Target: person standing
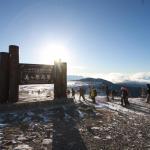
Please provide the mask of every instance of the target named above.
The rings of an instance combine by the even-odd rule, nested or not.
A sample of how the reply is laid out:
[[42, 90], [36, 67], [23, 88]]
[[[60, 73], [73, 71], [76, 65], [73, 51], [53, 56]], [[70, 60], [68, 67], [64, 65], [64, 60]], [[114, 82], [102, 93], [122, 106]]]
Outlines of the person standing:
[[124, 106], [125, 104], [125, 106], [129, 105], [128, 96], [128, 89], [125, 87], [121, 87], [121, 105]]
[[72, 96], [74, 100], [75, 98], [75, 91], [72, 87], [71, 91], [72, 89]]
[[126, 96], [125, 92], [124, 87], [121, 87], [121, 105], [124, 106], [125, 102], [125, 98]]
[[150, 84], [147, 84], [147, 103], [149, 103], [150, 101]]
[[67, 97], [70, 97], [70, 89], [67, 89]]
[[41, 91], [40, 90], [40, 88], [37, 92], [39, 96]]
[[95, 88], [93, 87], [91, 91], [91, 98], [93, 101], [93, 103], [96, 103], [95, 98], [97, 96], [97, 92]]
[[112, 98], [110, 99], [114, 100], [114, 96], [116, 95], [116, 91], [113, 89], [111, 92], [111, 93]]
[[90, 85], [89, 88], [89, 98], [91, 98], [92, 89]]
[[79, 93], [79, 101], [81, 98], [82, 97], [85, 102], [85, 95], [84, 97], [85, 93], [85, 92], [83, 88], [81, 87], [80, 86]]
[[107, 84], [105, 87], [107, 99], [108, 102], [109, 100], [109, 89]]

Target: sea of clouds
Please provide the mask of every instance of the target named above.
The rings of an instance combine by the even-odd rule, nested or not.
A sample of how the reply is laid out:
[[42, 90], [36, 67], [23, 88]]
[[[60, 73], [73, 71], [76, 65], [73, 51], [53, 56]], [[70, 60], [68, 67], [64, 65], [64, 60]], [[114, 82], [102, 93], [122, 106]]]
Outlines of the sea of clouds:
[[118, 73], [108, 73], [102, 74], [98, 73], [94, 74], [88, 74], [82, 76], [97, 78], [101, 78], [112, 82], [115, 83], [127, 81], [131, 81], [142, 82], [150, 83], [150, 72], [139, 72], [137, 73], [128, 74]]

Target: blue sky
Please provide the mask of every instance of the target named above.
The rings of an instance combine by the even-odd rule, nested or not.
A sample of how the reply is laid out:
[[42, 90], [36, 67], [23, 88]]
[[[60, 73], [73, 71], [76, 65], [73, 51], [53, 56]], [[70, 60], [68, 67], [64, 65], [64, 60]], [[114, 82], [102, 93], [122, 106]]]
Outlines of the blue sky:
[[124, 78], [127, 79], [138, 77], [137, 79], [143, 79], [150, 80], [150, 63], [149, 59], [150, 55], [150, 0], [73, 0], [0, 0], [0, 51], [8, 51], [8, 46], [12, 44], [20, 45], [20, 63], [53, 63], [56, 54], [56, 59], [60, 58], [68, 63], [68, 74], [85, 75], [85, 76], [102, 77], [111, 80], [115, 79], [116, 80]]

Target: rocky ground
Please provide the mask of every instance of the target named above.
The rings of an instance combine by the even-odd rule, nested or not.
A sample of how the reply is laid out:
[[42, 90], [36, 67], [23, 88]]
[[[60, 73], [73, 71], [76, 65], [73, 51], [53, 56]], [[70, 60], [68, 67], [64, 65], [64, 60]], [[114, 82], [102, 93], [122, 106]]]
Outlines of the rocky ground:
[[[149, 104], [145, 105], [139, 100], [140, 109], [135, 108], [133, 111], [133, 104], [131, 104], [132, 107], [128, 108], [121, 107], [117, 100], [109, 103], [103, 101], [99, 103], [96, 107], [92, 104], [90, 100], [85, 101], [87, 102], [81, 101], [74, 103], [58, 105], [54, 107], [40, 108], [34, 108], [30, 110], [21, 110], [10, 112], [0, 112], [0, 150], [63, 150], [125, 150], [130, 149], [141, 150], [150, 149], [150, 125], [149, 108]], [[144, 111], [139, 111], [144, 108], [145, 107]], [[132, 111], [125, 111], [130, 109]], [[124, 111], [118, 111], [123, 109]]]

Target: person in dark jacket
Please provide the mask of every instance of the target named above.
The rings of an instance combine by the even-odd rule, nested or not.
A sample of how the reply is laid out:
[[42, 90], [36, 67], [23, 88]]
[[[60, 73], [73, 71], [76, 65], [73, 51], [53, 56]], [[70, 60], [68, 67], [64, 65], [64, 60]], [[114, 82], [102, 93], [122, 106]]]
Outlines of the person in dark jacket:
[[83, 100], [85, 100], [85, 95], [84, 97], [85, 93], [85, 92], [83, 88], [81, 87], [80, 86], [79, 93], [79, 100], [80, 100], [82, 96]]
[[75, 99], [75, 91], [72, 87], [71, 91], [72, 89], [72, 98]]
[[128, 89], [125, 87], [121, 87], [121, 105], [124, 106], [125, 104], [125, 106], [129, 105], [128, 96]]
[[106, 85], [105, 88], [106, 91], [107, 101], [111, 101], [109, 99], [109, 91], [110, 93], [108, 85]]
[[147, 84], [147, 103], [149, 103], [150, 101], [150, 84]]
[[116, 94], [116, 91], [113, 89], [111, 92], [112, 98], [111, 98], [113, 101]]

